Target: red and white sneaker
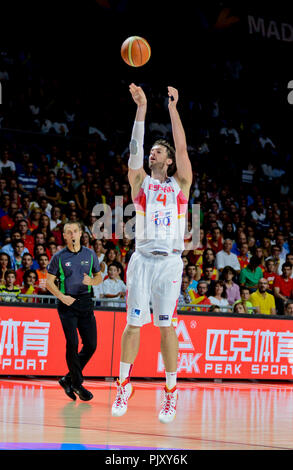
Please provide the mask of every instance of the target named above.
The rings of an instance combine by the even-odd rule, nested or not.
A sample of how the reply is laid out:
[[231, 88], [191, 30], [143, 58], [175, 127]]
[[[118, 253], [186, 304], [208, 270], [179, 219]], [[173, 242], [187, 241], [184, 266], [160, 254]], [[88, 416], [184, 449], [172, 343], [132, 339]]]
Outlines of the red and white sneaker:
[[172, 390], [168, 390], [166, 386], [165, 385], [164, 394], [164, 400], [163, 405], [158, 417], [161, 423], [169, 423], [173, 421], [176, 415], [176, 408], [178, 397], [178, 393], [175, 385]]
[[116, 398], [112, 406], [112, 416], [117, 417], [123, 416], [126, 412], [127, 410], [128, 400], [133, 396], [134, 392], [134, 388], [130, 382], [130, 378], [127, 378], [121, 385], [118, 379], [117, 380], [117, 393]]

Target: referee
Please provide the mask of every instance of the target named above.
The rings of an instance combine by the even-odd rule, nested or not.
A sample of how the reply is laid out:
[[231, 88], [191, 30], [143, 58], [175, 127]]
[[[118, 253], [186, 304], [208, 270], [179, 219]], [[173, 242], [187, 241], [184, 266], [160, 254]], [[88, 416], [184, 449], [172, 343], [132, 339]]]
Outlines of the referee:
[[[48, 267], [48, 273], [46, 287], [58, 300], [58, 312], [66, 339], [66, 363], [70, 372], [59, 380], [59, 384], [64, 388], [65, 392], [72, 400], [76, 400], [76, 394], [82, 400], [87, 401], [93, 398], [93, 394], [82, 386], [83, 380], [82, 370], [95, 352], [97, 345], [97, 333], [96, 322], [93, 310], [92, 290], [91, 286], [100, 284], [102, 280], [99, 261], [94, 251], [80, 245], [82, 231], [80, 223], [65, 223], [63, 231], [63, 236], [67, 246], [53, 256]], [[78, 354], [78, 331], [81, 338], [83, 346]], [[59, 282], [59, 289], [55, 282], [57, 278]]]

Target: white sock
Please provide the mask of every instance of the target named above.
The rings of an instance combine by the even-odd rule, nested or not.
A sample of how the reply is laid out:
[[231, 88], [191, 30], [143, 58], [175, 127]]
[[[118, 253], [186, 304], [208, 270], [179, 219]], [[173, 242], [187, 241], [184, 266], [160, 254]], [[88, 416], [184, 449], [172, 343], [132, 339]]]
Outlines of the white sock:
[[121, 362], [120, 363], [120, 367], [119, 380], [121, 385], [130, 375], [131, 370], [132, 368], [132, 364]]
[[165, 372], [166, 378], [166, 385], [168, 389], [169, 390], [173, 389], [176, 385], [177, 379], [177, 372]]

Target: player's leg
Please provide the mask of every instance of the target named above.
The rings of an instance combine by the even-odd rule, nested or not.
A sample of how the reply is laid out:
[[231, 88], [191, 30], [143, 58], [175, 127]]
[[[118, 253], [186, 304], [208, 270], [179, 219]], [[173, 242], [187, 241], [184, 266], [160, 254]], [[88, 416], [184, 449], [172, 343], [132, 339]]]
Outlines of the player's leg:
[[161, 341], [161, 352], [165, 368], [166, 382], [164, 390], [164, 402], [159, 414], [159, 420], [163, 423], [169, 423], [175, 418], [178, 395], [177, 388], [177, 372], [178, 350], [178, 340], [174, 326], [172, 324], [168, 327], [160, 327]]
[[149, 284], [146, 278], [147, 269], [145, 269], [145, 265], [143, 257], [137, 253], [133, 253], [128, 267], [127, 276], [127, 324], [124, 330], [121, 340], [121, 353], [119, 377], [117, 381], [117, 391], [116, 398], [112, 407], [112, 416], [121, 416], [126, 413], [129, 399], [134, 394], [134, 388], [130, 381], [130, 376], [132, 367], [139, 350], [140, 340], [140, 328], [146, 323], [150, 322], [149, 301], [149, 293], [147, 287]]
[[161, 347], [161, 352], [165, 368], [166, 374], [166, 385], [169, 390], [176, 386], [177, 367], [178, 357], [178, 338], [175, 330], [172, 324], [168, 327], [160, 327]]
[[166, 423], [170, 422], [175, 418], [178, 393], [176, 388], [177, 384], [178, 340], [174, 326], [176, 323], [172, 320], [177, 319], [177, 304], [181, 285], [183, 264], [180, 257], [175, 256], [167, 259], [166, 261], [162, 260], [161, 269], [158, 269], [157, 277], [154, 280], [154, 286], [152, 298], [154, 318], [154, 324], [160, 328], [161, 342], [161, 352], [165, 368], [166, 384], [164, 391], [164, 403], [159, 414], [159, 421]]
[[120, 373], [119, 378], [121, 384], [124, 380], [130, 377], [131, 369], [139, 350], [140, 342], [140, 327], [127, 324], [122, 335], [121, 344], [121, 352]]
[[116, 417], [122, 416], [126, 413], [128, 405], [128, 400], [134, 395], [134, 388], [130, 380], [131, 370], [139, 349], [140, 337], [140, 327], [137, 326], [127, 325], [124, 330], [121, 342], [121, 356], [119, 374], [119, 380], [117, 380], [117, 391], [116, 398], [112, 406], [112, 415]]

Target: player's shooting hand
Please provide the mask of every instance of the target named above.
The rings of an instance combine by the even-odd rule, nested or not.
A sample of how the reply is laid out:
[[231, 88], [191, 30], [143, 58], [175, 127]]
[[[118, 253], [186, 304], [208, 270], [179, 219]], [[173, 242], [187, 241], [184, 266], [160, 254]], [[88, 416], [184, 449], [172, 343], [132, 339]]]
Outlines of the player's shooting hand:
[[137, 105], [138, 106], [146, 105], [147, 101], [145, 94], [143, 90], [140, 86], [136, 86], [134, 83], [131, 83], [129, 87], [130, 92], [134, 101]]
[[92, 278], [85, 273], [84, 274], [84, 278], [82, 282], [82, 284], [89, 286], [92, 285]]
[[179, 98], [178, 91], [176, 88], [169, 86], [167, 87], [168, 89], [169, 102], [168, 105], [170, 107], [176, 107], [177, 103]]

